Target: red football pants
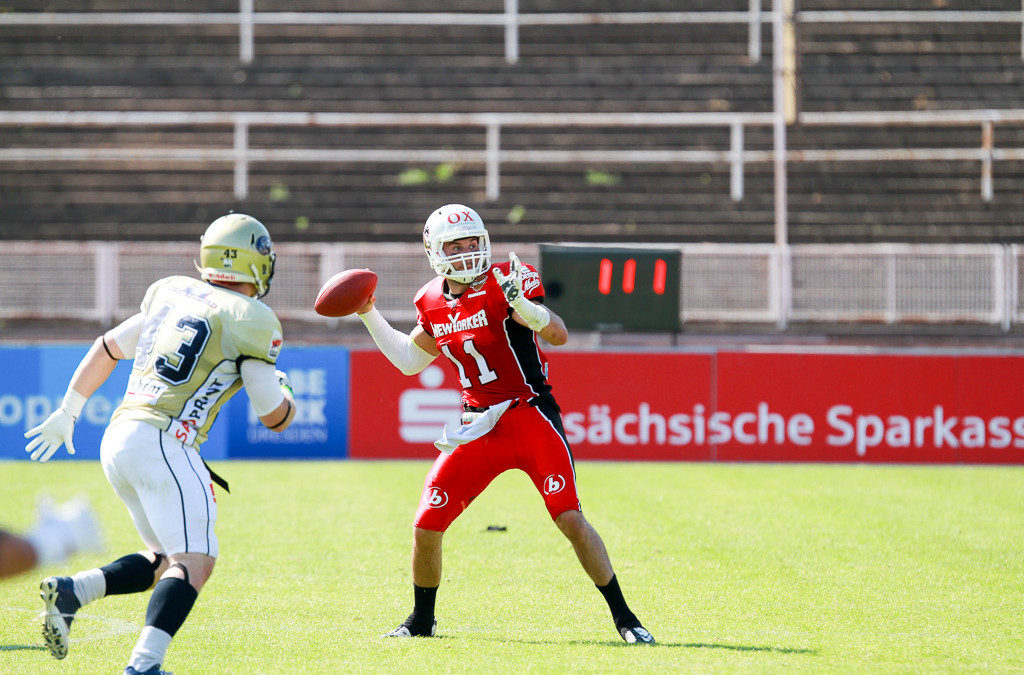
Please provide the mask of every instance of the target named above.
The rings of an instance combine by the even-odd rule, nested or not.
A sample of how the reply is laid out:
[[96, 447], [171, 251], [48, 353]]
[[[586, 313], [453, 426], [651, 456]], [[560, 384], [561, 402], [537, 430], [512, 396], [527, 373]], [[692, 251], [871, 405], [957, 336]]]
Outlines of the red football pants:
[[427, 476], [414, 524], [418, 528], [443, 532], [498, 475], [510, 469], [520, 469], [528, 475], [545, 502], [547, 510], [553, 519], [565, 511], [580, 509], [572, 455], [556, 409], [543, 403], [539, 406], [519, 405], [506, 411], [492, 430], [479, 439], [458, 447], [451, 455], [440, 453]]

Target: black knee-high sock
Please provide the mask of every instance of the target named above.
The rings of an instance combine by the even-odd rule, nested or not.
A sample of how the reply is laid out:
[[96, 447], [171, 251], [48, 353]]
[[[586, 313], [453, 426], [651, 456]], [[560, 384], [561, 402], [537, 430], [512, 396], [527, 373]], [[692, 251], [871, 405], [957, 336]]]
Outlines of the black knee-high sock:
[[606, 586], [596, 586], [607, 602], [617, 628], [630, 627], [635, 627], [640, 625], [637, 618], [629, 608], [622, 593], [617, 580], [617, 576], [614, 575]]
[[436, 597], [438, 587], [422, 587], [414, 585], [414, 609], [406, 623], [410, 625], [415, 624], [420, 627], [431, 628], [433, 623]]
[[183, 624], [198, 597], [198, 593], [188, 581], [174, 577], [165, 577], [158, 582], [150, 599], [146, 616], [146, 625], [158, 628], [173, 637], [177, 631]]
[[106, 584], [106, 595], [128, 594], [141, 592], [149, 589], [155, 581], [155, 573], [161, 563], [162, 557], [158, 555], [155, 562], [151, 562], [148, 558], [138, 553], [133, 553], [125, 556], [101, 568]]

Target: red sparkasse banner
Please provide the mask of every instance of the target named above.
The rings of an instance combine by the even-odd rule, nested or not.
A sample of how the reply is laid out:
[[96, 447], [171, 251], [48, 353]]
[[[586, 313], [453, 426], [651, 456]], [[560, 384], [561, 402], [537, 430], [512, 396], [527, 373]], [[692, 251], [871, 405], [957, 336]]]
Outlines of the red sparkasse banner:
[[628, 459], [705, 461], [713, 459], [712, 448], [693, 433], [692, 419], [695, 409], [707, 408], [709, 392], [713, 389], [713, 355], [709, 353], [589, 352], [556, 352], [546, 351], [551, 363], [550, 381], [556, 399], [561, 407], [564, 427], [575, 457], [579, 459], [612, 460]]
[[[563, 414], [567, 434], [577, 459], [624, 460], [857, 462], [910, 463], [1024, 463], [1024, 398], [1020, 394], [1024, 373], [1024, 355], [717, 351], [697, 352], [578, 352], [549, 349], [550, 379]], [[432, 444], [444, 423], [458, 424], [459, 388], [449, 365], [439, 359], [418, 376], [404, 377], [378, 352], [352, 352], [352, 404], [350, 457], [430, 458], [437, 455]]]
[[[936, 438], [935, 430], [947, 427], [950, 417], [957, 414], [956, 358], [937, 356], [919, 356], [836, 354], [790, 354], [720, 353], [718, 410], [731, 423], [721, 435], [718, 458], [725, 461], [791, 460], [796, 461], [958, 462], [955, 444], [942, 432]], [[754, 417], [740, 419], [745, 413]]]
[[411, 459], [435, 458], [438, 452], [433, 445], [445, 423], [458, 426], [461, 412], [461, 391], [456, 377], [442, 356], [417, 375], [404, 376], [378, 351], [351, 351], [350, 356], [351, 384], [349, 458], [388, 458]]

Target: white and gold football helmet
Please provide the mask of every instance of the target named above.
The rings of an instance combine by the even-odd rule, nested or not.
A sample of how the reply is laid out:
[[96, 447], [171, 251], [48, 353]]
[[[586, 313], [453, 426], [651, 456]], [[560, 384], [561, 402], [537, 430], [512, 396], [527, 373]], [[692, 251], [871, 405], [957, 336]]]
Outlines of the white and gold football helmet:
[[[436, 273], [457, 283], [469, 284], [490, 268], [490, 245], [488, 233], [481, 218], [472, 208], [459, 204], [448, 204], [434, 211], [426, 221], [423, 232], [423, 239], [429, 263]], [[479, 237], [479, 250], [444, 256], [443, 245], [448, 242], [469, 237]]]
[[220, 217], [211, 224], [201, 238], [200, 262], [196, 266], [204, 281], [246, 282], [253, 283], [257, 291], [256, 297], [263, 297], [268, 292], [274, 272], [276, 254], [267, 228], [253, 217], [237, 213]]

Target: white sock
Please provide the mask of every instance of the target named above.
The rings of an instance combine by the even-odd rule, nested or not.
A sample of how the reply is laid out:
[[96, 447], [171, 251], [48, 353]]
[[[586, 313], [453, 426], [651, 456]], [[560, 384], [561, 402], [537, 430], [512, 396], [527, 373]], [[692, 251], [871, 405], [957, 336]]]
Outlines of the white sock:
[[106, 583], [102, 570], [98, 568], [88, 570], [79, 572], [71, 577], [74, 584], [74, 591], [79, 601], [83, 606], [106, 595]]
[[128, 665], [132, 666], [138, 671], [143, 672], [153, 667], [162, 665], [167, 650], [172, 640], [172, 636], [161, 630], [152, 626], [145, 626], [133, 651]]

